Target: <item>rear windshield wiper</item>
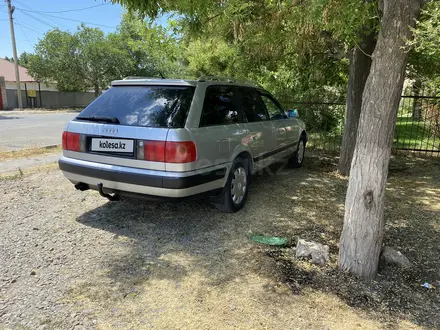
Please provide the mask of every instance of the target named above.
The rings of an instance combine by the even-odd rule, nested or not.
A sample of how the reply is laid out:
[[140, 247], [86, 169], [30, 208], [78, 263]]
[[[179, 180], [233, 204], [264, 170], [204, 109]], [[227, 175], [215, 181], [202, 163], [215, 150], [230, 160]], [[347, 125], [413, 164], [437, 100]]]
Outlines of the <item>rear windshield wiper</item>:
[[116, 124], [120, 124], [120, 122], [118, 118], [114, 117], [96, 116], [79, 116], [75, 118], [79, 120], [84, 120], [95, 121], [100, 122], [98, 121], [104, 122]]

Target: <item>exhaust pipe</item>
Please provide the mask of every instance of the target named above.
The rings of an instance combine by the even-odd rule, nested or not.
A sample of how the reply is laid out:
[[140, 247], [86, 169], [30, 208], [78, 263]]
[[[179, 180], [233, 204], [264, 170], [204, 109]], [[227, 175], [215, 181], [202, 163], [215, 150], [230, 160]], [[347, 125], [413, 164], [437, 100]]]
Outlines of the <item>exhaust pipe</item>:
[[84, 191], [88, 190], [90, 189], [89, 185], [86, 184], [82, 182], [79, 182], [74, 185], [74, 186], [77, 190]]
[[120, 196], [116, 194], [111, 195], [103, 192], [103, 185], [102, 183], [98, 183], [97, 186], [99, 193], [101, 196], [106, 198], [110, 201], [118, 201], [120, 200]]

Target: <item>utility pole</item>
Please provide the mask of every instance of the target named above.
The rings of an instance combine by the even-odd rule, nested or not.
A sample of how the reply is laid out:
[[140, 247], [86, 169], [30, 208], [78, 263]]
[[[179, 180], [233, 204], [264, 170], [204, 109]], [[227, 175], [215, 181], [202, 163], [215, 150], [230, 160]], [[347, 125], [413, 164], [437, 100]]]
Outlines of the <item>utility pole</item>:
[[17, 93], [18, 103], [18, 107], [21, 108], [23, 107], [22, 103], [21, 92], [20, 79], [19, 75], [18, 60], [16, 48], [14, 27], [12, 15], [15, 9], [15, 7], [11, 6], [11, 0], [7, 0], [8, 6], [9, 19], [10, 23], [10, 28], [12, 44], [14, 61], [15, 71], [16, 83]]

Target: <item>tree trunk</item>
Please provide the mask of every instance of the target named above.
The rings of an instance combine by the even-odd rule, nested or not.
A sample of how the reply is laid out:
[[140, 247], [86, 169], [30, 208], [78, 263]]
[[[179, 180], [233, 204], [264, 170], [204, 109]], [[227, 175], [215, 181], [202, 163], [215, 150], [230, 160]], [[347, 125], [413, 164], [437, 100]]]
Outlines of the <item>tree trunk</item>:
[[367, 79], [370, 71], [371, 63], [371, 55], [376, 44], [376, 33], [371, 33], [365, 37], [360, 47], [363, 49], [356, 47], [353, 51], [351, 58], [349, 74], [345, 119], [342, 142], [338, 168], [339, 172], [343, 175], [348, 175], [350, 168], [355, 145], [362, 102], [362, 96]]
[[422, 82], [420, 78], [418, 77], [417, 76], [412, 86], [414, 99], [413, 100], [413, 106], [412, 119], [415, 121], [420, 121], [421, 117], [421, 101], [418, 97], [420, 94], [422, 86]]
[[99, 95], [99, 87], [100, 86], [96, 85], [94, 86], [95, 96], [96, 97], [100, 96]]
[[372, 64], [363, 95], [362, 106], [355, 149], [351, 166], [349, 181], [345, 205], [344, 227], [341, 235], [339, 257], [339, 267], [367, 281], [372, 280], [377, 272], [379, 257], [382, 244], [384, 228], [384, 201], [389, 162], [397, 112], [403, 86], [408, 53], [405, 47], [405, 40], [411, 39], [412, 35], [410, 27], [413, 27], [420, 10], [421, 0], [387, 0], [380, 3], [383, 15], [377, 43], [373, 56]]

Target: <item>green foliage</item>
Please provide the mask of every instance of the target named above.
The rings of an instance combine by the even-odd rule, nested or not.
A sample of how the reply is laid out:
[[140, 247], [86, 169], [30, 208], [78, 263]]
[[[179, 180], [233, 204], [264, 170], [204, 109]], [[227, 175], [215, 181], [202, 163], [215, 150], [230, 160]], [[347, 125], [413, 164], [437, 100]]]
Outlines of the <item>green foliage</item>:
[[29, 62], [29, 73], [36, 78], [45, 82], [56, 82], [59, 89], [63, 91], [84, 91], [89, 87], [82, 82], [83, 78], [81, 73], [81, 69], [76, 55], [79, 42], [75, 36], [67, 32], [56, 29], [46, 33], [45, 37], [39, 41], [35, 48], [35, 55], [30, 57]]
[[180, 54], [177, 41], [164, 29], [147, 22], [132, 14], [124, 14], [117, 32], [106, 35], [98, 28], [91, 28], [81, 25], [74, 34], [56, 29], [48, 32], [42, 40], [35, 46], [35, 55], [26, 54], [30, 74], [39, 79], [46, 82], [55, 82], [59, 90], [66, 91], [85, 91], [93, 88], [96, 93], [108, 86], [111, 81], [132, 75], [143, 76], [178, 76], [182, 74]]
[[[29, 60], [32, 55], [31, 53], [23, 52], [23, 54], [22, 52], [18, 58], [18, 63], [19, 65], [27, 68], [29, 64]], [[14, 58], [12, 57], [10, 58], [6, 56], [5, 55], [4, 59], [13, 63], [14, 63]]]
[[32, 55], [31, 53], [24, 52], [22, 53], [21, 53], [18, 59], [18, 64], [26, 68], [29, 66], [29, 62]]
[[416, 27], [413, 31], [414, 39], [408, 42], [408, 46], [413, 48], [410, 57], [410, 65], [411, 73], [431, 82], [438, 86], [440, 81], [440, 3], [437, 1], [433, 1], [428, 3], [422, 11], [419, 21], [417, 23]]
[[86, 86], [90, 86], [94, 88], [96, 92], [105, 87], [114, 79], [122, 78], [127, 70], [127, 64], [126, 62], [127, 54], [123, 49], [119, 49], [110, 39], [105, 37], [103, 32], [97, 28], [90, 28], [82, 26], [74, 36], [78, 42], [78, 49], [75, 58], [84, 82]]
[[220, 75], [235, 76], [238, 69], [235, 64], [238, 60], [238, 52], [235, 47], [220, 39], [196, 39], [188, 44], [185, 51], [185, 55], [188, 66], [188, 73], [190, 76], [197, 77], [203, 75]]
[[414, 46], [415, 51], [424, 53], [429, 56], [433, 56], [438, 58], [440, 55], [439, 43], [440, 41], [440, 3], [435, 1], [429, 3], [424, 9], [421, 14], [421, 17], [417, 24], [416, 28], [413, 30], [414, 34], [414, 39], [408, 43]]
[[[195, 20], [192, 16], [183, 18], [178, 23], [188, 32], [184, 37], [188, 46], [188, 54], [187, 59], [191, 70], [211, 74], [230, 75], [249, 78], [257, 81], [279, 96], [289, 95], [297, 100], [322, 100], [322, 95], [327, 93], [325, 89], [335, 90], [334, 100], [345, 94], [348, 69], [348, 62], [345, 57], [346, 50], [357, 43], [357, 29], [374, 14], [372, 5], [357, 1], [308, 1], [301, 5], [290, 4], [286, 2], [262, 1], [235, 1], [227, 1], [223, 6], [212, 6], [209, 13], [202, 11], [206, 15]], [[192, 33], [191, 24], [197, 25], [197, 37]], [[189, 12], [181, 5], [180, 12]], [[353, 18], [353, 13], [360, 16]]]
[[300, 117], [306, 124], [310, 132], [321, 132], [336, 133], [341, 134], [343, 125], [343, 119], [345, 111], [345, 105], [310, 104], [312, 105], [300, 105], [296, 107], [299, 111]]
[[124, 13], [120, 25], [116, 33], [110, 36], [120, 48], [125, 50], [128, 54], [129, 68], [126, 75], [133, 75], [155, 77], [159, 77], [163, 75], [166, 77], [176, 77], [184, 75], [182, 61], [183, 63], [182, 51], [179, 47], [178, 40], [166, 29], [160, 26], [157, 26], [140, 18], [132, 13]]

